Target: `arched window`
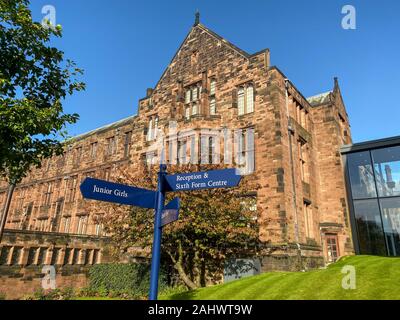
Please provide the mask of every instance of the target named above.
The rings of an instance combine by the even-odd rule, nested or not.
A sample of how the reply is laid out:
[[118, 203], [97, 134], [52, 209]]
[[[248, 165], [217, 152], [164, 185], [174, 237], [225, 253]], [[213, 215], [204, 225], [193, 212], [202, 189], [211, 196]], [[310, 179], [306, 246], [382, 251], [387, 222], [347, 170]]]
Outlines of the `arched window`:
[[254, 112], [254, 88], [253, 84], [249, 83], [238, 88], [238, 116], [243, 115], [245, 114]]

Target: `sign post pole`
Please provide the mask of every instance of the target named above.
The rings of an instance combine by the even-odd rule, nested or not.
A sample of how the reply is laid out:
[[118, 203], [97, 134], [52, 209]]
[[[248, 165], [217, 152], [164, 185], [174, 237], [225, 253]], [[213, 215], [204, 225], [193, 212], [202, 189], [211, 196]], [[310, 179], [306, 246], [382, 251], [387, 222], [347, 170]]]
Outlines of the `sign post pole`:
[[150, 287], [149, 300], [157, 300], [158, 292], [159, 275], [161, 252], [162, 226], [161, 225], [162, 217], [162, 213], [164, 208], [165, 194], [165, 190], [164, 181], [166, 173], [166, 167], [165, 163], [160, 165], [160, 170], [158, 174], [158, 186], [156, 194], [156, 201], [154, 221], [154, 232], [152, 252], [152, 259], [150, 281]]

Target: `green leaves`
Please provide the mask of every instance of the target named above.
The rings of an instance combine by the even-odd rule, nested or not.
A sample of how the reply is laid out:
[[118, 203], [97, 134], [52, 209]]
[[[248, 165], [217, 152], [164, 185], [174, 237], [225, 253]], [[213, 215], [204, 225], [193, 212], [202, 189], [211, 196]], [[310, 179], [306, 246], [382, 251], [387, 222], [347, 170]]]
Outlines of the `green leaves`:
[[85, 84], [76, 79], [84, 73], [74, 62], [68, 59], [64, 62], [64, 53], [58, 49], [48, 44], [52, 36], [62, 37], [62, 26], [47, 28], [38, 23], [32, 21], [28, 0], [0, 0], [0, 175], [18, 182], [24, 177], [32, 165], [39, 166], [42, 160], [62, 151], [62, 144], [58, 140], [66, 135], [65, 131], [66, 125], [75, 123], [80, 117], [76, 114], [64, 114], [62, 103], [67, 96], [85, 89]]

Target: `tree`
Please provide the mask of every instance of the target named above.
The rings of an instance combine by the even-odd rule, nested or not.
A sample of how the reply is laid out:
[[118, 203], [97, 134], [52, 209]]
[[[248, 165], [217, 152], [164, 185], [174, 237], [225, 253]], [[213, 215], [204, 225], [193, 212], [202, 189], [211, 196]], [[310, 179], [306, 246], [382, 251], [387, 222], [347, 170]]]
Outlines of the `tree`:
[[59, 141], [66, 136], [65, 126], [74, 123], [78, 120], [78, 114], [66, 114], [63, 109], [63, 100], [76, 91], [84, 90], [85, 84], [76, 80], [77, 75], [82, 74], [82, 70], [76, 67], [73, 61], [64, 59], [64, 53], [56, 48], [50, 45], [51, 37], [62, 37], [62, 31], [61, 26], [45, 25], [33, 21], [29, 7], [29, 0], [0, 0], [0, 176], [6, 179], [10, 185], [8, 200], [2, 216], [0, 228], [0, 240], [13, 190], [16, 183], [20, 182], [32, 166], [40, 167], [43, 160], [54, 155], [60, 155], [63, 151], [63, 143]]
[[[239, 187], [230, 189], [215, 189], [167, 194], [167, 201], [178, 196], [181, 200], [181, 207], [179, 220], [163, 228], [162, 252], [174, 267], [180, 278], [190, 289], [205, 286], [207, 282], [214, 282], [220, 279], [225, 261], [231, 257], [242, 256], [256, 256], [259, 252], [260, 248], [257, 219], [258, 213], [252, 204], [255, 199], [248, 195], [258, 187], [247, 178], [243, 178]], [[145, 251], [149, 253], [152, 242], [154, 210], [148, 210], [135, 207], [101, 204], [103, 213], [99, 218], [105, 226], [106, 232], [112, 237], [114, 249], [117, 256], [135, 248], [137, 253]], [[140, 187], [155, 189], [157, 180], [157, 170], [139, 164], [135, 170], [120, 170], [115, 177], [120, 183], [127, 183]], [[199, 171], [212, 168], [208, 166], [188, 165], [168, 168], [168, 173]], [[248, 264], [241, 267], [247, 269]]]

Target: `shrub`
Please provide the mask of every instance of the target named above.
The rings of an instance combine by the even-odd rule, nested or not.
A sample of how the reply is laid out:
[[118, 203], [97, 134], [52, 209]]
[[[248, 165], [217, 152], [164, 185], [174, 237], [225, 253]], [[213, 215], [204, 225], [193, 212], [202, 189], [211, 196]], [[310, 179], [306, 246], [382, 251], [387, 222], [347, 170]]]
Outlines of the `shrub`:
[[[90, 292], [95, 292], [101, 296], [125, 296], [123, 297], [129, 296], [136, 299], [139, 299], [147, 297], [150, 285], [150, 266], [146, 264], [98, 264], [90, 268], [89, 275], [89, 287], [87, 290]], [[167, 286], [167, 277], [165, 271], [161, 269], [159, 287], [160, 291], [164, 290]]]

